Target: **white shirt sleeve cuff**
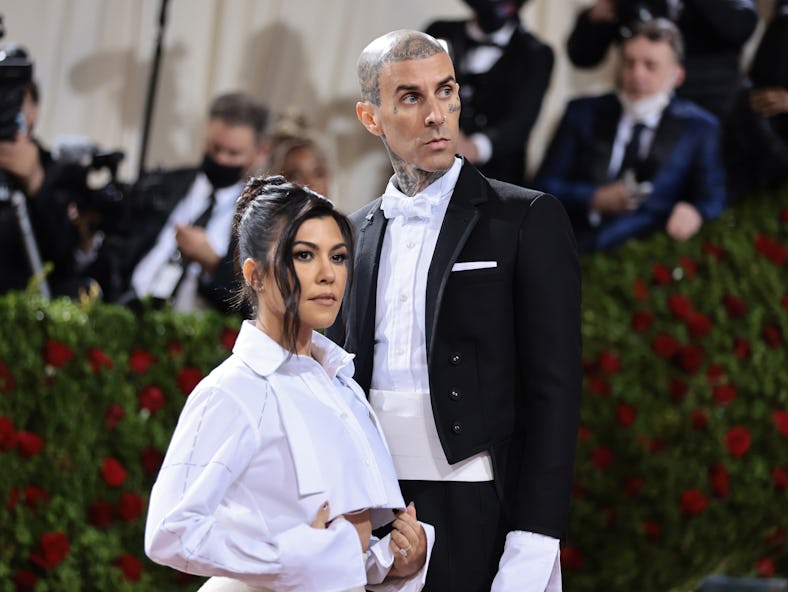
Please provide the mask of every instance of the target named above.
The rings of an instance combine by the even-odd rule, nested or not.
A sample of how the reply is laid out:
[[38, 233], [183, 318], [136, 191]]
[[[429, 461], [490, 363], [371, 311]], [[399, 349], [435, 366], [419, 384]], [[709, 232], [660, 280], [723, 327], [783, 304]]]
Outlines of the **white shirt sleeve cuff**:
[[491, 592], [561, 592], [562, 588], [560, 565], [559, 540], [548, 536], [522, 531], [512, 531], [507, 534], [504, 551], [499, 564], [499, 569], [493, 582]]

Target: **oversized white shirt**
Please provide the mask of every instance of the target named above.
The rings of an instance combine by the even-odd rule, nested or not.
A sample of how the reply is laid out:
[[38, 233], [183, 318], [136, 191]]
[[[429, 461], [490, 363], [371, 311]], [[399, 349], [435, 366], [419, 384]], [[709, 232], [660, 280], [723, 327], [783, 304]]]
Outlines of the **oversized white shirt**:
[[[196, 387], [185, 404], [151, 495], [145, 534], [145, 552], [155, 561], [188, 573], [232, 577], [258, 589], [281, 591], [341, 591], [381, 580], [393, 561], [387, 537], [371, 547], [368, 559], [363, 553], [354, 526], [337, 515], [364, 508], [372, 508], [373, 528], [389, 523], [394, 517], [393, 510], [405, 507], [386, 445], [374, 414], [353, 378], [352, 356], [318, 333], [313, 334], [312, 357], [291, 355], [250, 322], [244, 322], [231, 355]], [[426, 566], [412, 577], [382, 584], [381, 590], [421, 590], [426, 572]], [[332, 524], [325, 530], [309, 526], [326, 499], [330, 505]], [[430, 541], [433, 529], [424, 524]]]

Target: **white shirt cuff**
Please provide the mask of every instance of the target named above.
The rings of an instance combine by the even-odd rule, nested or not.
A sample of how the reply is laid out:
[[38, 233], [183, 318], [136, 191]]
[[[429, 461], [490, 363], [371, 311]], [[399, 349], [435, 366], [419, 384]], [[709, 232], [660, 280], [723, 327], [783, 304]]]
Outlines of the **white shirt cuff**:
[[507, 534], [504, 551], [500, 561], [498, 571], [492, 585], [491, 592], [561, 592], [562, 588], [560, 565], [559, 540], [548, 536], [522, 531], [512, 531]]
[[482, 165], [488, 162], [492, 155], [493, 150], [491, 141], [488, 136], [480, 133], [476, 133], [471, 135], [470, 139], [472, 140], [476, 147], [477, 151], [477, 157], [476, 164]]
[[387, 535], [377, 543], [370, 546], [366, 563], [367, 583], [367, 589], [376, 592], [419, 592], [424, 586], [432, 550], [435, 540], [435, 534], [434, 529], [431, 525], [419, 522], [424, 529], [427, 540], [427, 553], [424, 565], [418, 572], [406, 578], [397, 578], [387, 582], [385, 579], [394, 562], [394, 556], [390, 546], [391, 534]]

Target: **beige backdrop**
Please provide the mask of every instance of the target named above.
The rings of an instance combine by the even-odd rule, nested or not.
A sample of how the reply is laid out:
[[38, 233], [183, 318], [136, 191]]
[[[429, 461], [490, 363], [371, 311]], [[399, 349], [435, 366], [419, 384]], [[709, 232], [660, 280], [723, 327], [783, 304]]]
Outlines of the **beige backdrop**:
[[[421, 28], [437, 17], [464, 17], [469, 11], [460, 0], [169, 0], [163, 57], [146, 161], [147, 166], [171, 166], [199, 162], [201, 148], [202, 127], [208, 103], [215, 94], [239, 88], [256, 94], [275, 110], [291, 107], [300, 108], [324, 135], [336, 167], [333, 196], [341, 209], [350, 211], [380, 193], [391, 171], [380, 141], [367, 134], [356, 121], [354, 107], [357, 96], [355, 61], [362, 48], [374, 37], [397, 28]], [[144, 104], [158, 27], [160, 0], [5, 0], [0, 10], [6, 26], [6, 40], [25, 44], [35, 61], [35, 76], [42, 86], [42, 110], [38, 133], [49, 144], [64, 136], [87, 136], [105, 148], [120, 148], [127, 153], [120, 175], [127, 180], [134, 179], [138, 166]], [[589, 0], [531, 0], [523, 11], [524, 25], [552, 46], [557, 56], [552, 81], [531, 145], [529, 162], [537, 163], [567, 99], [578, 94], [607, 90], [612, 85], [611, 63], [592, 72], [576, 73], [567, 62], [564, 46], [575, 12]]]

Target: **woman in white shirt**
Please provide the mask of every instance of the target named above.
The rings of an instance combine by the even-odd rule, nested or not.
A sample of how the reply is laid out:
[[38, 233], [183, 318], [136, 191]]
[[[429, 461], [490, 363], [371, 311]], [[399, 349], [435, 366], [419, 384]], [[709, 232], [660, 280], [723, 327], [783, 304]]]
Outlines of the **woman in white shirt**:
[[[353, 381], [352, 356], [314, 330], [333, 324], [352, 270], [352, 234], [349, 222], [328, 200], [303, 187], [285, 182], [282, 177], [251, 178], [237, 204], [233, 230], [238, 242], [236, 254], [245, 283], [241, 295], [255, 310], [254, 320], [244, 321], [231, 356], [195, 387], [182, 412], [151, 495], [145, 534], [145, 552], [155, 561], [192, 574], [213, 576], [201, 590], [342, 591], [367, 587], [374, 590], [421, 590], [434, 531], [417, 521], [413, 506], [405, 509], [390, 456], [378, 422], [360, 387]], [[378, 542], [370, 531], [393, 521], [391, 533]]]

